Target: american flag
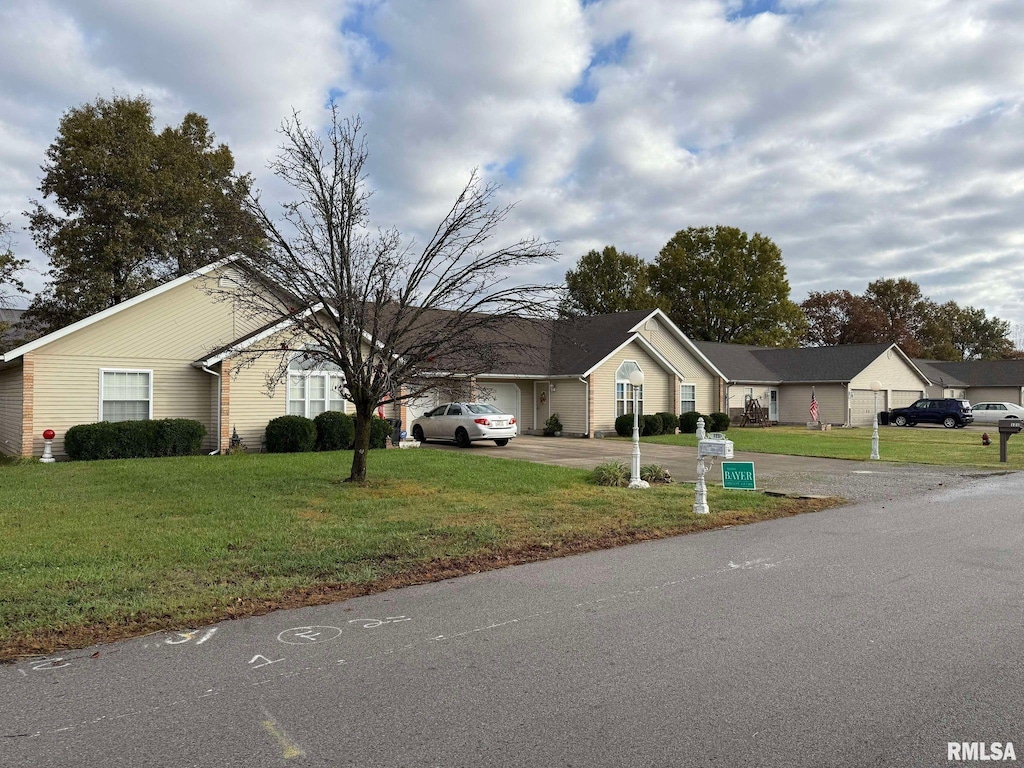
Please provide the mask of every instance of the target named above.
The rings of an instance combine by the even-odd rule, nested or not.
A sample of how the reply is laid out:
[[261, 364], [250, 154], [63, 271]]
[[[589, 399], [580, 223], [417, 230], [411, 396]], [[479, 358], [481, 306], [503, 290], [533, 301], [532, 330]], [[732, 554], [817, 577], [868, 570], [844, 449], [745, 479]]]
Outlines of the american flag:
[[816, 400], [815, 393], [812, 391], [811, 401], [809, 410], [812, 421], [818, 421], [819, 412], [818, 409], [818, 405]]

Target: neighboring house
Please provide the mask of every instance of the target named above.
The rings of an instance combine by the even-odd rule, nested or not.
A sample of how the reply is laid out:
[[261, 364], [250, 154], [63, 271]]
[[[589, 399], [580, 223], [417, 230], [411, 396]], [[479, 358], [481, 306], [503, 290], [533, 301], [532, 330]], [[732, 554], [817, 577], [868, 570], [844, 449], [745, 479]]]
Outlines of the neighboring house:
[[924, 371], [933, 384], [926, 393], [930, 397], [954, 397], [967, 399], [973, 402], [996, 401], [1024, 404], [1024, 360], [961, 361], [957, 362], [915, 360], [916, 364]]
[[[386, 415], [400, 418], [404, 425], [437, 403], [461, 397], [491, 401], [516, 416], [522, 433], [540, 433], [550, 415], [558, 414], [565, 435], [596, 436], [613, 433], [616, 416], [632, 413], [633, 392], [627, 377], [635, 367], [643, 371], [646, 380], [639, 394], [642, 412], [727, 411], [736, 418], [749, 398], [758, 398], [775, 423], [808, 422], [812, 392], [818, 404], [820, 422], [855, 425], [870, 425], [874, 411], [907, 405], [923, 396], [967, 396], [976, 400], [1024, 401], [1024, 361], [945, 363], [911, 360], [894, 344], [852, 345], [827, 348], [780, 349], [691, 341], [661, 310], [644, 310], [574, 319], [514, 321], [514, 352], [505, 354], [496, 369], [470, 378], [438, 375], [438, 386], [419, 399], [388, 408]], [[148, 418], [190, 418], [205, 424], [207, 452], [225, 451], [234, 430], [251, 450], [260, 450], [267, 422], [287, 413], [311, 417], [326, 410], [352, 410], [340, 395], [341, 371], [312, 368], [295, 345], [253, 361], [244, 351], [257, 341], [272, 342], [283, 321], [262, 326], [210, 290], [231, 290], [231, 266], [211, 265], [31, 342], [14, 340], [0, 357], [0, 452], [24, 456], [41, 455], [43, 429], [55, 430], [54, 454], [62, 456], [64, 433], [74, 425], [99, 421]], [[286, 367], [287, 373], [276, 387], [267, 384]], [[875, 379], [882, 384], [877, 395], [870, 388]]]
[[[889, 343], [784, 349], [702, 342], [696, 342], [699, 349], [722, 371], [726, 381], [728, 412], [735, 418], [742, 414], [747, 400], [755, 398], [767, 409], [771, 420], [780, 423], [804, 423], [810, 420], [809, 409], [812, 393], [817, 401], [820, 422], [858, 426], [871, 425], [875, 411], [908, 405], [923, 396], [930, 380], [897, 345]], [[882, 386], [876, 395], [871, 388], [872, 381], [878, 381]]]
[[[0, 355], [0, 452], [26, 456], [42, 454], [44, 429], [55, 430], [54, 454], [62, 456], [64, 432], [74, 425], [99, 421], [147, 418], [190, 418], [204, 423], [207, 452], [224, 451], [234, 430], [252, 451], [260, 448], [267, 422], [287, 413], [311, 416], [328, 409], [352, 410], [339, 396], [340, 371], [309, 370], [300, 352], [289, 350], [288, 375], [272, 390], [266, 383], [285, 358], [267, 356], [252, 363], [240, 355], [252, 339], [268, 337], [274, 328], [263, 328], [210, 291], [214, 286], [231, 287], [230, 267], [211, 265], [59, 330], [13, 348]], [[565, 434], [586, 435], [613, 432], [616, 415], [632, 411], [632, 392], [626, 377], [633, 364], [644, 370], [643, 411], [718, 410], [722, 399], [721, 374], [660, 310], [569, 320], [535, 321], [523, 324], [522, 356], [471, 380], [444, 381], [436, 390], [414, 402], [389, 409], [387, 415], [400, 417], [405, 425], [433, 403], [457, 394], [492, 400], [516, 415], [523, 432], [540, 432], [549, 416], [558, 413]]]

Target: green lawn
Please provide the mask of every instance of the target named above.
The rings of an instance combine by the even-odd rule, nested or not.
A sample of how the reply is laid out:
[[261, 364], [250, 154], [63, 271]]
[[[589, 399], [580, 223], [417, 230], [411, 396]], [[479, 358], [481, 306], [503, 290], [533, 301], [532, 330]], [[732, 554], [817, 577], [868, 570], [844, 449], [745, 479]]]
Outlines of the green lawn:
[[728, 524], [750, 522], [822, 507], [826, 504], [710, 489], [711, 517], [692, 516], [692, 486], [672, 485], [641, 492], [592, 486], [583, 471], [441, 451], [375, 451], [370, 458], [370, 481], [362, 486], [338, 482], [347, 475], [351, 454], [248, 455], [54, 464], [19, 462], [0, 469], [0, 659], [166, 628], [190, 627], [229, 616], [251, 615], [283, 606], [307, 604], [514, 562]]
[[[887, 426], [879, 428], [880, 459], [885, 461], [1016, 469], [1024, 469], [1024, 433], [1011, 438], [1008, 445], [1008, 463], [999, 463], [999, 442], [998, 427], [987, 429], [992, 445], [982, 446], [981, 432], [927, 427], [900, 428]], [[727, 433], [737, 451], [862, 460], [868, 460], [871, 451], [872, 428], [833, 429], [825, 432], [810, 431], [803, 427], [776, 426], [768, 428], [731, 428]], [[695, 434], [667, 435], [641, 438], [643, 442], [696, 446]]]

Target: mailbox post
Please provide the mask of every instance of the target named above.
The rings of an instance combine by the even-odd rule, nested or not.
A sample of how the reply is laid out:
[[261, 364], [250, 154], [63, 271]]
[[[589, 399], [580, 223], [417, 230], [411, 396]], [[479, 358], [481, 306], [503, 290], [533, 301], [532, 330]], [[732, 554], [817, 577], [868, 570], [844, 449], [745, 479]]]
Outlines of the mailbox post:
[[1024, 427], [1024, 420], [1012, 417], [1006, 417], [999, 420], [998, 425], [1000, 440], [1000, 462], [1004, 463], [1007, 462], [1007, 442], [1012, 435], [1020, 433]]
[[[719, 457], [723, 459], [733, 458], [733, 441], [726, 439], [723, 433], [712, 433], [705, 438], [701, 437], [698, 442], [697, 482], [695, 488], [695, 497], [693, 509], [694, 514], [708, 514], [710, 510], [707, 503], [707, 493], [705, 477], [707, 470], [707, 466], [704, 461], [704, 457]], [[703, 420], [701, 417], [698, 421], [698, 436], [703, 433]]]

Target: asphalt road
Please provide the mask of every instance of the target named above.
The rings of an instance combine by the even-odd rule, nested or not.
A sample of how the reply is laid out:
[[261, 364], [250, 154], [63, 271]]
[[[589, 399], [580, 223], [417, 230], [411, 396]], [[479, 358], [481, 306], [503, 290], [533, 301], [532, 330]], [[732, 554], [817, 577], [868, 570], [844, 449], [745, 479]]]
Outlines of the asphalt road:
[[1024, 760], [1024, 525], [1024, 476], [1009, 474], [886, 504], [872, 503], [533, 564], [317, 607], [148, 637], [0, 668], [0, 764], [5, 768], [57, 766], [626, 766], [947, 766], [947, 741], [1013, 742]]

